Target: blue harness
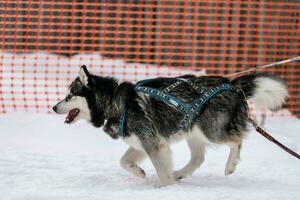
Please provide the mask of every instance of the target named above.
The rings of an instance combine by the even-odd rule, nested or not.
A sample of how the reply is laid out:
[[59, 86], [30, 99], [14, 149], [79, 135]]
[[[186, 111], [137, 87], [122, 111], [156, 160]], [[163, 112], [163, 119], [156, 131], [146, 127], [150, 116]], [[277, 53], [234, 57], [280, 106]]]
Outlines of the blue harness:
[[[204, 104], [217, 94], [224, 91], [237, 90], [230, 84], [224, 83], [206, 91], [201, 88], [188, 79], [182, 78], [177, 78], [176, 82], [161, 90], [145, 86], [142, 85], [149, 82], [155, 79], [148, 79], [137, 82], [134, 86], [136, 91], [150, 96], [165, 103], [169, 106], [182, 113], [185, 115], [178, 129], [179, 130], [189, 127], [192, 122], [194, 118], [200, 111]], [[178, 86], [183, 83], [185, 83], [189, 85], [199, 93], [202, 94], [199, 98], [195, 99], [191, 104], [187, 104], [181, 101], [167, 92], [169, 92]], [[120, 120], [120, 124], [119, 128], [120, 136], [124, 137], [125, 135], [124, 129], [126, 118], [126, 109], [122, 114]]]

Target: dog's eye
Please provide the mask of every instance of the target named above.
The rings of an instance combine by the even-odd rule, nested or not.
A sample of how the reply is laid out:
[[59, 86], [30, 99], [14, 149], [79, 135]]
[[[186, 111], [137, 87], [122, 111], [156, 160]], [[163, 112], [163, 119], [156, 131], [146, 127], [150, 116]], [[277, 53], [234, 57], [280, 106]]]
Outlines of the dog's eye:
[[69, 94], [68, 96], [67, 94], [66, 101], [70, 100], [73, 96], [74, 95]]

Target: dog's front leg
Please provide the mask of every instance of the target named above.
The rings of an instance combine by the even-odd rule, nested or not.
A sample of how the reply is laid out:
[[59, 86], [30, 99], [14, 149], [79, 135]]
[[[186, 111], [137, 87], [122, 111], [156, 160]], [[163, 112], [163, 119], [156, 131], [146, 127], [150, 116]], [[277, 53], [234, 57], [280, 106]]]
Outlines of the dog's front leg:
[[201, 139], [200, 137], [195, 137], [191, 136], [192, 132], [187, 138], [187, 143], [190, 149], [191, 154], [191, 158], [189, 162], [186, 166], [179, 170], [174, 172], [174, 176], [176, 180], [178, 180], [186, 177], [187, 176], [193, 174], [196, 169], [200, 167], [204, 160], [205, 156], [205, 144]]
[[153, 149], [149, 152], [148, 153], [151, 160], [155, 168], [160, 180], [161, 186], [163, 186], [170, 185], [175, 183], [173, 175], [172, 163], [171, 152], [169, 145], [169, 144], [166, 143], [158, 145], [160, 146], [157, 147], [159, 148]]
[[145, 174], [144, 170], [137, 166], [137, 163], [141, 161], [145, 158], [146, 154], [143, 152], [135, 149], [131, 147], [128, 148], [128, 149], [122, 157], [120, 161], [120, 166], [121, 164], [122, 168], [126, 170], [132, 174], [139, 177], [144, 178], [146, 174]]

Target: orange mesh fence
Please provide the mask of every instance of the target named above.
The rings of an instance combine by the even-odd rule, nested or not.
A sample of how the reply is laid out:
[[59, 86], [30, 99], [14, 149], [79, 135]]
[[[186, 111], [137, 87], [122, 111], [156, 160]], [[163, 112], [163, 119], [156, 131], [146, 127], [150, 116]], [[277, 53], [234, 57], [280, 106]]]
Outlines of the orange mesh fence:
[[[171, 0], [155, 1], [125, 0], [115, 1], [69, 0], [18, 0], [14, 1], [2, 0], [0, 4], [0, 105], [0, 113], [20, 110], [44, 112], [49, 112], [51, 105], [63, 97], [68, 85], [77, 74], [80, 66], [86, 64], [93, 73], [105, 76], [115, 76], [123, 80], [130, 80], [135, 81], [146, 77], [182, 75], [186, 73], [224, 75], [300, 55], [300, 4], [298, 0], [284, 1], [258, 1], [254, 0], [208, 1]], [[279, 74], [289, 85], [290, 98], [286, 107], [296, 115], [300, 117], [300, 72], [299, 61], [263, 70]]]

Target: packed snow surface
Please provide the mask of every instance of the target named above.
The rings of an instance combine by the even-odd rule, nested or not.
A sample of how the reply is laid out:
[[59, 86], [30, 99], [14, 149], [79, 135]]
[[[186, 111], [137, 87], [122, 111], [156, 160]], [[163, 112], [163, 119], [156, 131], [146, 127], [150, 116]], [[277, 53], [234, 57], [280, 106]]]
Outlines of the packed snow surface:
[[[137, 178], [123, 170], [119, 165], [119, 160], [128, 146], [121, 141], [115, 141], [111, 139], [100, 129], [94, 128], [85, 122], [79, 122], [73, 125], [63, 124], [64, 116], [41, 114], [9, 113], [0, 116], [0, 194], [1, 200], [71, 200], [83, 199], [90, 200], [99, 199], [103, 200], [110, 199], [134, 199], [152, 200], [156, 199], [171, 200], [189, 199], [218, 200], [231, 199], [246, 200], [250, 199], [257, 200], [274, 199], [283, 200], [300, 200], [300, 162], [252, 130], [243, 145], [240, 162], [235, 173], [230, 176], [224, 176], [224, 169], [229, 150], [226, 146], [210, 147], [206, 154], [206, 160], [202, 166], [194, 175], [183, 180], [174, 185], [160, 188], [158, 178], [149, 160], [144, 161], [141, 165], [147, 173], [146, 179]], [[273, 136], [296, 151], [300, 153], [300, 119], [290, 118], [268, 118], [265, 127]], [[178, 169], [189, 161], [189, 152], [185, 141], [172, 145], [174, 164], [174, 168]]]

